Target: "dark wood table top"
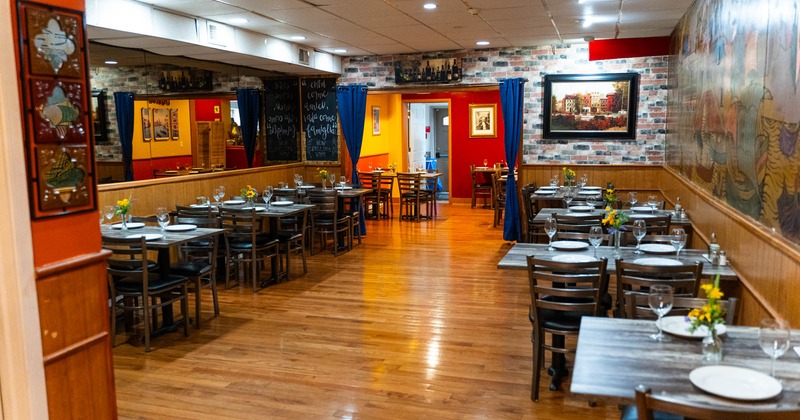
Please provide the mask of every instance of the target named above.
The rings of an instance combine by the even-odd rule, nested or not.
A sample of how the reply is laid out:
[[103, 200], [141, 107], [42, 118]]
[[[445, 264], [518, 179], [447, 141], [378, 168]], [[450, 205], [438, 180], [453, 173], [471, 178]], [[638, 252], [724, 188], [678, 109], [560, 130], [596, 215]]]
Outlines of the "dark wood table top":
[[[796, 406], [800, 401], [800, 356], [791, 349], [775, 362], [775, 377], [782, 382], [783, 391], [778, 396], [768, 400], [753, 402], [742, 402], [715, 396], [695, 387], [689, 379], [690, 371], [709, 364], [702, 360], [701, 340], [669, 335], [666, 342], [656, 342], [648, 337], [656, 331], [655, 321], [589, 317], [584, 317], [581, 322], [574, 368], [572, 374], [571, 393], [620, 399], [631, 403], [634, 398], [636, 385], [642, 384], [650, 387], [654, 393], [665, 392], [676, 398], [714, 405], [739, 405], [772, 407], [779, 406]], [[750, 327], [727, 326], [727, 332], [723, 336], [723, 358], [721, 365], [743, 367], [769, 375], [770, 369], [770, 358], [763, 352], [758, 343], [758, 328]], [[800, 331], [794, 330], [791, 335], [800, 335]]]
[[166, 231], [162, 232], [161, 228], [156, 226], [146, 226], [125, 231], [118, 229], [111, 228], [110, 225], [104, 225], [101, 230], [101, 236], [109, 238], [124, 238], [131, 235], [146, 234], [161, 234], [165, 235], [161, 239], [148, 241], [148, 247], [156, 249], [163, 248], [167, 248], [185, 243], [205, 237], [216, 235], [222, 233], [224, 229], [206, 228], [198, 228], [186, 231]]
[[[254, 205], [257, 209], [256, 216], [267, 217], [281, 217], [293, 215], [314, 207], [312, 204], [306, 204], [294, 203], [290, 205], [274, 205], [274, 202], [267, 208], [265, 203], [255, 203]], [[219, 208], [223, 209], [227, 208], [238, 209], [245, 207], [245, 205], [223, 205]]]
[[[634, 254], [635, 247], [622, 247], [622, 259], [633, 262], [640, 258], [664, 258], [680, 261], [684, 263], [693, 263], [700, 260], [704, 263], [702, 273], [704, 277], [712, 277], [719, 274], [722, 280], [738, 280], [737, 274], [729, 265], [723, 266], [714, 266], [703, 256], [705, 250], [687, 249], [681, 250], [680, 257], [676, 257], [675, 253], [665, 254]], [[551, 258], [558, 255], [578, 255], [593, 256], [594, 250], [590, 245], [586, 249], [571, 251], [548, 251], [548, 244], [516, 243], [501, 260], [497, 265], [497, 269], [518, 269], [527, 270], [527, 255], [535, 255], [540, 258]], [[608, 246], [600, 246], [597, 251], [597, 256], [608, 258], [608, 270], [613, 272], [616, 268], [615, 260], [612, 255], [614, 247]]]
[[[574, 212], [564, 208], [542, 208], [533, 220], [534, 223], [543, 225], [546, 219], [554, 213], [561, 215], [580, 216], [590, 214], [603, 214], [603, 210], [597, 209], [591, 212]], [[641, 218], [646, 221], [648, 217], [659, 216], [666, 216], [668, 213], [673, 215], [673, 216], [669, 224], [679, 226], [691, 226], [691, 222], [689, 218], [678, 219], [674, 215], [672, 211], [664, 211], [660, 210], [650, 213], [633, 212], [628, 209], [623, 209], [622, 212], [629, 215], [631, 219]]]

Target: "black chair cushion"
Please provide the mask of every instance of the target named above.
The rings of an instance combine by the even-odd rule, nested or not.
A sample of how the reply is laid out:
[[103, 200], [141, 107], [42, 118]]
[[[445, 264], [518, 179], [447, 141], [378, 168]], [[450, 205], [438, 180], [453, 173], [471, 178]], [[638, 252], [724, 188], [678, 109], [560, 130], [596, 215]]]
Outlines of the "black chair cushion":
[[[638, 414], [637, 409], [635, 405], [623, 406], [620, 418], [622, 420], [638, 420]], [[684, 416], [682, 416], [658, 411], [654, 411], [654, 420], [684, 420]]]
[[544, 309], [540, 310], [542, 325], [544, 328], [548, 328], [565, 331], [579, 332], [581, 317], [590, 315], [584, 312], [566, 311], [556, 311]]
[[[230, 242], [230, 248], [237, 250], [251, 250], [253, 245], [251, 241], [237, 241], [235, 240]], [[256, 246], [259, 247], [270, 245], [271, 242], [277, 242], [277, 240], [268, 235], [264, 234], [256, 235]]]
[[[178, 275], [170, 275], [166, 277], [163, 277], [156, 273], [152, 273], [149, 275], [148, 286], [148, 291], [151, 293], [158, 293], [170, 289], [189, 280], [186, 276]], [[142, 279], [139, 277], [127, 277], [116, 282], [114, 288], [121, 293], [142, 293], [143, 289]]]
[[170, 270], [172, 274], [189, 277], [194, 277], [208, 273], [212, 267], [209, 263], [202, 261], [189, 261], [185, 262], [179, 262], [172, 265], [171, 266]]
[[279, 230], [277, 234], [277, 239], [282, 243], [288, 242], [293, 240], [302, 239], [302, 233], [298, 231], [290, 230]]

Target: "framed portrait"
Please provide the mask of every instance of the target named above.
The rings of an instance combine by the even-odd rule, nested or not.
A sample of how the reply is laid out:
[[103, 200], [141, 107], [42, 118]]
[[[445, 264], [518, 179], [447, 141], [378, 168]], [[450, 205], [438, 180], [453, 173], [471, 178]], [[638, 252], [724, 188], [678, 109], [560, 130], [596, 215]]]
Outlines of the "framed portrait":
[[635, 139], [635, 132], [638, 98], [638, 73], [611, 73], [590, 75], [544, 75], [543, 139]]
[[95, 143], [103, 143], [107, 142], [108, 138], [107, 132], [108, 120], [106, 106], [106, 100], [107, 96], [105, 90], [93, 90], [91, 100], [91, 112]]
[[170, 113], [168, 108], [153, 108], [153, 136], [156, 141], [167, 141], [170, 137]]
[[372, 106], [372, 134], [375, 135], [379, 135], [380, 133], [380, 107], [376, 106]]
[[147, 142], [151, 141], [153, 135], [151, 114], [149, 106], [141, 109], [142, 129], [142, 133], [143, 141]]
[[469, 122], [470, 126], [469, 135], [470, 138], [493, 138], [497, 137], [497, 108], [496, 104], [469, 104]]

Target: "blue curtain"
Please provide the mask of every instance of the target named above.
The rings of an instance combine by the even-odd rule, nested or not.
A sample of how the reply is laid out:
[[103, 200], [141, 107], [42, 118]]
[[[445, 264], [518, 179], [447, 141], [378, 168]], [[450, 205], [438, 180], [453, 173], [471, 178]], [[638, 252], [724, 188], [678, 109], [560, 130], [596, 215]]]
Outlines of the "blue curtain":
[[515, 177], [515, 169], [520, 142], [523, 115], [524, 89], [525, 80], [520, 78], [501, 80], [500, 89], [500, 95], [504, 128], [504, 136], [505, 154], [509, 169], [506, 185], [506, 195], [503, 238], [509, 241], [519, 241], [521, 237], [520, 216]]
[[240, 117], [242, 136], [248, 167], [253, 167], [253, 162], [255, 154], [257, 138], [256, 137], [260, 117], [261, 95], [259, 89], [241, 88], [237, 90], [237, 99]]
[[[347, 86], [337, 86], [337, 103], [341, 126], [350, 158], [352, 162], [352, 184], [358, 184], [357, 165], [361, 151], [366, 113], [366, 99], [367, 91], [365, 85], [351, 85]], [[361, 234], [366, 235], [366, 225], [363, 205], [359, 207], [360, 217]]]
[[125, 177], [125, 181], [130, 181], [134, 180], [132, 165], [132, 145], [134, 117], [134, 94], [130, 92], [115, 92], [114, 96], [118, 129], [121, 144], [122, 154], [122, 160], [124, 168]]

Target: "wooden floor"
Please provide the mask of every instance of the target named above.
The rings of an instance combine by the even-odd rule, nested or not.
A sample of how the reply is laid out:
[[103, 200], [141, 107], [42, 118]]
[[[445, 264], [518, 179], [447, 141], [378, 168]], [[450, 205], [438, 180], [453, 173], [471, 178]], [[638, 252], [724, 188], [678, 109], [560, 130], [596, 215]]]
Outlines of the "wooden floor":
[[565, 380], [563, 392], [549, 392], [545, 373], [539, 403], [530, 401], [531, 361], [530, 324], [527, 319], [529, 297], [525, 271], [497, 271], [496, 264], [511, 244], [502, 240], [502, 228], [492, 228], [492, 211], [461, 205], [440, 205], [438, 219], [425, 222], [367, 221], [368, 234], [359, 248], [335, 258], [329, 252], [310, 257], [308, 274], [254, 293], [247, 286], [220, 292], [222, 316], [211, 320], [210, 299], [205, 295], [203, 330], [192, 330], [189, 339], [176, 332], [154, 339], [154, 350], [146, 354], [142, 346], [123, 343], [114, 348], [116, 387], [120, 417], [141, 419], [300, 418], [441, 419], [458, 418], [514, 419], [619, 418], [617, 404], [602, 404], [590, 409], [585, 397], [569, 395], [569, 380]]

